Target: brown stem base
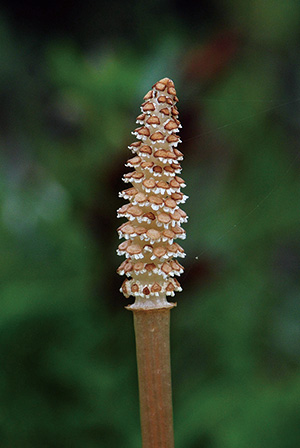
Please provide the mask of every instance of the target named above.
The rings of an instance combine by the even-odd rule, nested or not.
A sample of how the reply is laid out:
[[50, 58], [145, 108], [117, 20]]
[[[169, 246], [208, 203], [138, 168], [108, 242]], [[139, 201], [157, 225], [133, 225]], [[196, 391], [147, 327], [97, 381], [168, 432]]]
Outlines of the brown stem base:
[[139, 384], [140, 407], [143, 448], [174, 448], [171, 382], [170, 353], [170, 340], [169, 336], [170, 322], [170, 309], [158, 309], [154, 310], [133, 310], [135, 331]]

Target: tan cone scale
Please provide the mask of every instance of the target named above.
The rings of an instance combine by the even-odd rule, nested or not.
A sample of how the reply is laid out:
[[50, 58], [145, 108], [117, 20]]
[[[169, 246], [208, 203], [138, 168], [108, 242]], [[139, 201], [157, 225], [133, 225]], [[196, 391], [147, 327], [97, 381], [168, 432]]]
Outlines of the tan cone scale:
[[151, 90], [144, 97], [145, 102], [141, 105], [141, 112], [136, 121], [139, 126], [133, 133], [138, 141], [131, 144], [129, 148], [134, 156], [128, 160], [126, 165], [134, 170], [124, 175], [124, 183], [131, 183], [132, 187], [124, 190], [119, 195], [130, 202], [118, 209], [118, 217], [123, 217], [128, 220], [118, 228], [119, 237], [126, 240], [119, 245], [117, 252], [120, 255], [125, 255], [126, 259], [118, 268], [117, 272], [128, 277], [123, 283], [121, 289], [126, 298], [133, 295], [137, 301], [128, 308], [142, 307], [155, 308], [173, 306], [167, 302], [166, 296], [174, 296], [175, 292], [182, 291], [181, 286], [175, 277], [183, 273], [183, 268], [177, 260], [178, 257], [185, 257], [184, 249], [178, 244], [177, 239], [185, 239], [186, 234], [180, 225], [187, 221], [187, 214], [178, 206], [186, 201], [187, 197], [180, 191], [185, 185], [184, 180], [180, 177], [181, 167], [179, 162], [183, 159], [183, 154], [176, 148], [181, 141], [177, 134], [181, 127], [176, 106], [178, 100], [173, 82], [168, 78], [164, 78], [155, 84]]

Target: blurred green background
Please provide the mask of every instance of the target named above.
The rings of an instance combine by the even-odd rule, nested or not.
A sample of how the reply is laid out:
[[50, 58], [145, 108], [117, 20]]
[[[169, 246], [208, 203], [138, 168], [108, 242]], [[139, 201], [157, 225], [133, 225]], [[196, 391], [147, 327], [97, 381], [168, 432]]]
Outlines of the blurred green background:
[[172, 312], [171, 335], [176, 448], [298, 448], [300, 444], [300, 203], [300, 2], [271, 0], [133, 1], [38, 2], [13, 0], [0, 3], [0, 131], [1, 159], [0, 194], [1, 305], [0, 320], [0, 446], [4, 448], [136, 448], [141, 447], [136, 366], [132, 316], [124, 307], [128, 303], [119, 292], [122, 279], [114, 272], [121, 261], [115, 252], [118, 243], [116, 210], [123, 203], [118, 197], [125, 162], [143, 95], [162, 77], [172, 77], [177, 88], [182, 129], [183, 173], [190, 198], [184, 207], [191, 218], [186, 226], [184, 291], [176, 297], [179, 307]]

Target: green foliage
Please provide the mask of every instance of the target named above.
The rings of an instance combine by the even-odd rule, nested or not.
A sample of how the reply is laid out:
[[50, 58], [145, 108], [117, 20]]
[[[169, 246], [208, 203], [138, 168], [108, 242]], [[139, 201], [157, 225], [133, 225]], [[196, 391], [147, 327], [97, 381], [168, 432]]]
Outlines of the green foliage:
[[[184, 172], [189, 200], [184, 207], [190, 217], [187, 230], [184, 290], [177, 298], [179, 307], [172, 312], [172, 352], [175, 431], [177, 448], [297, 448], [300, 443], [299, 403], [300, 399], [300, 284], [299, 280], [300, 260], [300, 193], [298, 139], [300, 75], [293, 61], [299, 57], [299, 3], [254, 2], [250, 9], [245, 2], [218, 2], [219, 9], [205, 24], [199, 14], [180, 9], [178, 1], [170, 12], [168, 2], [138, 5], [132, 17], [131, 38], [102, 35], [86, 49], [59, 35], [40, 42], [39, 51], [33, 52], [36, 43], [29, 31], [22, 33], [5, 17], [0, 24], [1, 125], [0, 228], [1, 272], [0, 357], [0, 445], [4, 448], [49, 448], [140, 447], [140, 437], [136, 366], [132, 319], [118, 290], [122, 280], [113, 274], [119, 261], [115, 255], [118, 199], [124, 162], [130, 155], [127, 150], [141, 98], [157, 79], [168, 75], [176, 81], [183, 132]], [[215, 30], [225, 21], [234, 32], [239, 24], [237, 49], [230, 56], [215, 43]], [[155, 22], [156, 37], [151, 37], [149, 24], [141, 26], [148, 7], [150, 16], [162, 19], [160, 8], [169, 14], [169, 23]], [[114, 11], [114, 31], [122, 24], [122, 14]], [[146, 51], [141, 52], [140, 43], [147, 41]]]

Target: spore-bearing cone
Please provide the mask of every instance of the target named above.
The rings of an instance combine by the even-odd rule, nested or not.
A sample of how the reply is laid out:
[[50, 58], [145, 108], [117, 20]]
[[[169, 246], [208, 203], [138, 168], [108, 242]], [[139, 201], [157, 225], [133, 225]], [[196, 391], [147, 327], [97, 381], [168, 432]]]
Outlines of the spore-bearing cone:
[[125, 261], [121, 264], [117, 271], [121, 276], [125, 274], [128, 278], [123, 282], [121, 289], [125, 297], [134, 296], [136, 300], [134, 304], [129, 306], [130, 309], [146, 309], [169, 308], [175, 306], [167, 301], [168, 296], [173, 296], [182, 289], [175, 276], [179, 276], [183, 271], [183, 267], [176, 259], [185, 256], [184, 249], [178, 244], [178, 240], [185, 238], [185, 231], [180, 225], [187, 221], [187, 214], [179, 207], [188, 198], [180, 191], [185, 185], [184, 180], [180, 177], [183, 154], [176, 148], [181, 141], [178, 135], [180, 125], [176, 104], [178, 100], [173, 82], [168, 78], [164, 78], [156, 83], [150, 91], [144, 97], [145, 102], [141, 105], [141, 112], [136, 121], [139, 127], [132, 132], [137, 140], [128, 147], [134, 155], [125, 164], [133, 170], [123, 176], [124, 182], [133, 185], [120, 193], [120, 197], [129, 201], [118, 210], [118, 217], [123, 217], [128, 220], [118, 228], [119, 237], [126, 239], [118, 247], [117, 253], [126, 257]]

